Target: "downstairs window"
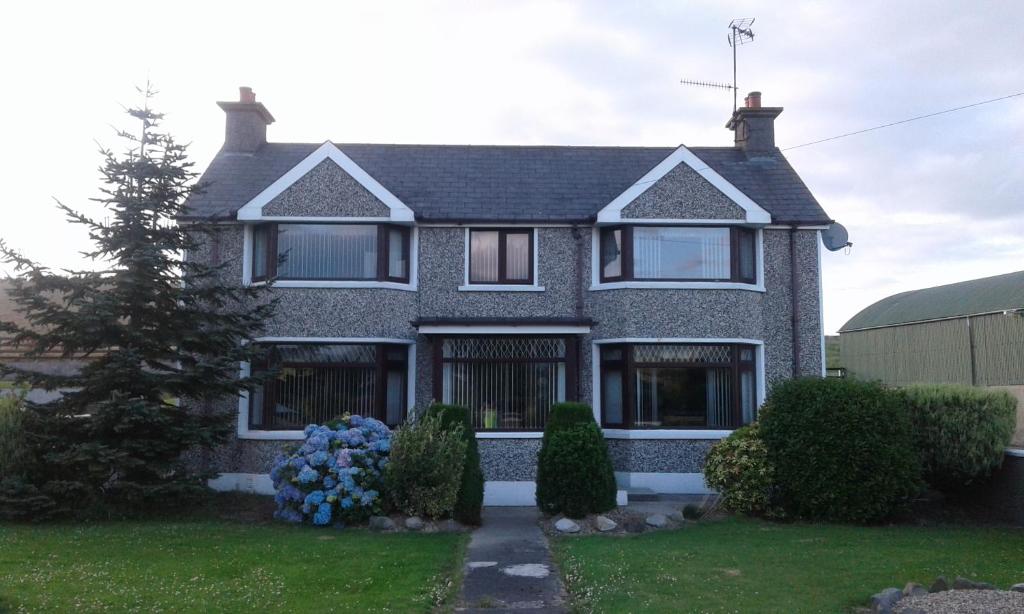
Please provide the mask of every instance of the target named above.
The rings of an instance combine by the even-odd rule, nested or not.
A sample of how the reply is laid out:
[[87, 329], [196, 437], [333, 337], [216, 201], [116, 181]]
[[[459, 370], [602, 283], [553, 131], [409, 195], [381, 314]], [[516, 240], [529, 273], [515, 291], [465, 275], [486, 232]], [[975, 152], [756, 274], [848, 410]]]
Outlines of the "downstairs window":
[[254, 430], [296, 430], [312, 423], [321, 424], [349, 413], [377, 418], [390, 426], [396, 426], [404, 420], [407, 406], [407, 366], [408, 346], [395, 344], [297, 344], [272, 345], [266, 365], [254, 365], [254, 372], [271, 371], [277, 374], [250, 394], [249, 427]]
[[435, 396], [447, 404], [460, 405], [469, 408], [473, 427], [478, 431], [543, 431], [552, 404], [576, 399], [577, 340], [573, 337], [451, 337], [435, 341], [435, 373], [441, 373], [435, 384]]
[[727, 344], [617, 344], [600, 346], [601, 413], [603, 426], [610, 428], [658, 429], [733, 429], [756, 420], [755, 346]]

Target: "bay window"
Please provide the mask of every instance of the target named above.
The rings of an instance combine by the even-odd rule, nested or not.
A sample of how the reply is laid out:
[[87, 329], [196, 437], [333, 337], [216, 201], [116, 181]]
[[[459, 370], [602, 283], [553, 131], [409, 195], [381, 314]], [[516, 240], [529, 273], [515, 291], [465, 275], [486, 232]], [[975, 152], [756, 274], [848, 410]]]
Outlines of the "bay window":
[[533, 240], [534, 234], [532, 229], [470, 229], [469, 234], [469, 264], [468, 283], [473, 284], [533, 284]]
[[396, 344], [330, 344], [297, 343], [272, 345], [269, 349], [266, 363], [252, 366], [254, 373], [270, 371], [271, 375], [262, 386], [250, 393], [249, 427], [254, 430], [286, 430], [301, 429], [312, 423], [321, 424], [349, 413], [377, 418], [390, 426], [396, 426], [404, 420], [407, 404], [407, 346]]
[[409, 231], [408, 227], [380, 224], [342, 224], [272, 223], [258, 225], [253, 229], [252, 252], [252, 281], [265, 281], [272, 278], [284, 281], [383, 281], [409, 283]]
[[756, 282], [756, 243], [754, 230], [734, 227], [678, 226], [626, 226], [602, 227], [600, 235], [600, 282], [629, 281], [728, 281], [752, 284]]
[[734, 344], [635, 344], [600, 345], [601, 424], [607, 428], [733, 429], [756, 420], [756, 407], [755, 346]]
[[573, 337], [458, 337], [442, 338], [435, 342], [435, 398], [441, 399], [443, 403], [460, 405], [469, 408], [473, 429], [480, 431], [543, 431], [551, 406], [556, 403], [576, 399], [577, 340]]

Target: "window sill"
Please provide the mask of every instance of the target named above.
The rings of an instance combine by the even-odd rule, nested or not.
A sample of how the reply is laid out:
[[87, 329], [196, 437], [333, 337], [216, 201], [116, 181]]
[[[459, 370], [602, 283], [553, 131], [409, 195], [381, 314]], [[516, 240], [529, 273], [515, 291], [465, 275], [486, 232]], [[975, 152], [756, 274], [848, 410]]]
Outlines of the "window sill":
[[546, 287], [534, 285], [494, 284], [470, 284], [458, 286], [458, 290], [464, 292], [544, 292]]
[[[406, 291], [416, 291], [416, 287], [408, 283], [369, 281], [320, 281], [310, 280], [308, 281], [277, 281], [272, 284], [272, 288], [311, 288], [344, 289], [392, 289]], [[251, 282], [249, 286], [262, 286], [267, 285], [266, 282]]]
[[303, 430], [240, 430], [237, 434], [237, 439], [260, 440], [279, 440], [283, 441], [302, 440], [306, 437]]
[[602, 430], [606, 439], [645, 440], [659, 439], [664, 440], [711, 440], [722, 439], [729, 436], [733, 431], [729, 430], [694, 429], [614, 429], [604, 428]]
[[625, 289], [703, 289], [726, 290], [744, 290], [765, 293], [765, 287], [760, 284], [752, 284], [733, 282], [678, 282], [666, 281], [662, 282], [650, 281], [623, 281], [621, 282], [611, 282], [594, 284], [590, 286], [589, 291], [595, 291]]
[[491, 431], [475, 432], [476, 439], [538, 439], [543, 437], [543, 431], [511, 431], [505, 432]]

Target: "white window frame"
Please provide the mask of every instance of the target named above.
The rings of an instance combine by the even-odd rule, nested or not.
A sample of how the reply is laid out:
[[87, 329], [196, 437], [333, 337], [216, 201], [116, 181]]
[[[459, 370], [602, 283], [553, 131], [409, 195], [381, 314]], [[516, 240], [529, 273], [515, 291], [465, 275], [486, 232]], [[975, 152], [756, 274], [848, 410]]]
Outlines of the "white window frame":
[[[601, 391], [600, 346], [612, 344], [739, 344], [755, 346], [756, 404], [759, 409], [766, 398], [765, 365], [765, 344], [763, 340], [744, 338], [700, 338], [696, 337], [678, 338], [637, 338], [596, 339], [592, 343], [591, 361], [593, 414], [597, 424], [601, 425]], [[619, 429], [601, 428], [606, 439], [714, 440], [728, 437], [734, 429]]]
[[[411, 414], [416, 402], [415, 396], [416, 380], [416, 344], [414, 340], [394, 338], [327, 337], [326, 337], [261, 337], [253, 341], [260, 343], [309, 343], [332, 344], [375, 344], [382, 343], [408, 346], [407, 365], [407, 416]], [[242, 391], [239, 395], [237, 429], [237, 438], [248, 440], [301, 440], [305, 438], [303, 430], [257, 430], [249, 428], [249, 391]], [[240, 377], [248, 377], [251, 372], [251, 365], [247, 362], [240, 362]]]
[[[539, 256], [540, 250], [539, 233], [537, 227], [529, 227], [532, 231], [533, 251], [532, 274], [533, 284], [471, 284], [469, 280], [470, 252], [470, 230], [489, 230], [493, 226], [472, 226], [464, 228], [464, 270], [463, 283], [457, 289], [462, 292], [542, 292], [546, 289], [539, 284]], [[500, 224], [496, 224], [492, 228], [506, 228]]]

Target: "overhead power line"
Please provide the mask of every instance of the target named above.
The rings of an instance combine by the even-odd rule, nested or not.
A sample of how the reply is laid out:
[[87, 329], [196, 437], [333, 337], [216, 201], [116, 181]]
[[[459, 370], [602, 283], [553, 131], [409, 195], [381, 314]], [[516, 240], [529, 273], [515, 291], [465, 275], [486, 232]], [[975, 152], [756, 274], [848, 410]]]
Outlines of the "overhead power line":
[[782, 151], [786, 151], [818, 144], [864, 133], [911, 122], [953, 112], [1021, 96], [1024, 96], [1024, 91], [1012, 94], [939, 111], [864, 129], [821, 139], [789, 147], [783, 148]]

